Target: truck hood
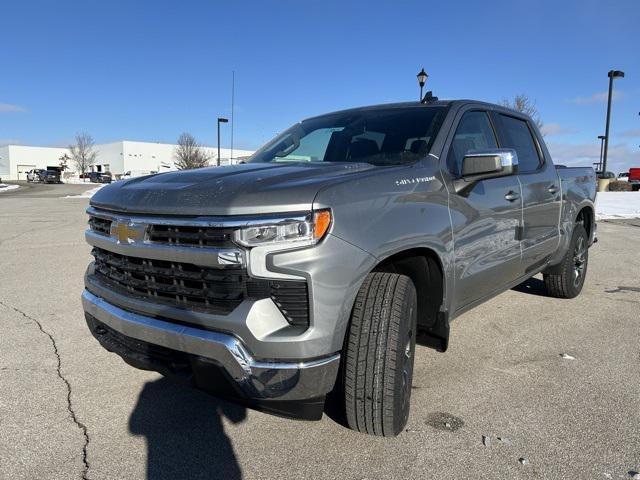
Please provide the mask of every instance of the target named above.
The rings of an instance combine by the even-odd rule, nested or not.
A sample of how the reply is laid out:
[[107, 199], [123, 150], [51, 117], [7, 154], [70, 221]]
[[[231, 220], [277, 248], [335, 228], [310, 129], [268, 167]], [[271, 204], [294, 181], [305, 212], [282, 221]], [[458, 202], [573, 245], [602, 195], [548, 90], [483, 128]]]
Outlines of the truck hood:
[[255, 163], [231, 166], [213, 167], [160, 174], [119, 181], [101, 189], [92, 197], [91, 206], [119, 212], [172, 215], [235, 215], [306, 211], [311, 210], [315, 196], [324, 185], [343, 180], [370, 170], [376, 167], [366, 163], [306, 163], [284, 164]]

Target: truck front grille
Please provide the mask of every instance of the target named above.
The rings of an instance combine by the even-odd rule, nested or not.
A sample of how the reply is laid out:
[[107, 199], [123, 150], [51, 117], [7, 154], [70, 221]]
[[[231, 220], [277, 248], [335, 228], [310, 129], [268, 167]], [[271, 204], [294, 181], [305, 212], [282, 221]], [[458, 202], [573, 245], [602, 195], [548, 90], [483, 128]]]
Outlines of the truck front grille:
[[107, 219], [95, 216], [90, 216], [89, 221], [89, 226], [91, 230], [97, 233], [104, 235], [110, 235], [110, 230], [112, 221]]
[[[157, 244], [163, 244], [175, 246], [220, 248], [231, 247], [236, 247], [232, 240], [233, 234], [233, 229], [216, 227], [181, 225], [171, 225], [149, 223], [145, 225], [145, 240]], [[110, 235], [110, 231], [113, 220], [94, 215], [89, 215], [89, 226], [92, 231], [102, 235]]]
[[218, 228], [191, 226], [181, 226], [161, 225], [153, 224], [148, 227], [148, 240], [155, 243], [162, 243], [181, 246], [208, 247], [223, 247], [232, 246], [232, 231]]
[[306, 281], [272, 280], [255, 279], [248, 276], [245, 269], [224, 269], [204, 267], [186, 263], [163, 261], [120, 255], [94, 246], [92, 253], [95, 259], [95, 279], [105, 287], [118, 293], [144, 300], [201, 312], [224, 315], [228, 314], [245, 299], [271, 298], [281, 311], [291, 325], [309, 326], [309, 319], [308, 291]]

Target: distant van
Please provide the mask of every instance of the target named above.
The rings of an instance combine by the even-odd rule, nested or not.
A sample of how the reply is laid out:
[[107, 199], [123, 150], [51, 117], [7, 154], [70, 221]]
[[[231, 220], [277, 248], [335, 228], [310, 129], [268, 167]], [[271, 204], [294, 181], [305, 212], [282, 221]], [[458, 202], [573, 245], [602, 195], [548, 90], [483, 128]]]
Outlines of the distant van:
[[123, 179], [135, 178], [136, 177], [148, 175], [157, 173], [156, 171], [136, 170], [131, 170], [126, 172], [120, 177]]

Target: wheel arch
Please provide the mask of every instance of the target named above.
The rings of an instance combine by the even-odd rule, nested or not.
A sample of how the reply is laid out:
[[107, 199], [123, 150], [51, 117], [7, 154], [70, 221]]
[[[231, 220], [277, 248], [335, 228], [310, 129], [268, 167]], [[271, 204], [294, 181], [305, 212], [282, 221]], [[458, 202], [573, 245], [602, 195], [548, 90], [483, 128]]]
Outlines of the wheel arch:
[[581, 208], [578, 212], [574, 220], [574, 224], [582, 224], [586, 231], [590, 244], [593, 240], [593, 235], [595, 223], [595, 213], [593, 207], [590, 205], [586, 205]]
[[446, 277], [443, 262], [435, 250], [427, 247], [417, 247], [403, 250], [395, 253], [383, 259], [373, 268], [371, 272], [386, 272], [403, 274], [407, 276], [413, 281], [418, 297], [418, 327], [419, 333], [417, 341], [422, 344], [443, 352], [447, 349], [449, 336], [449, 324], [448, 317], [444, 303], [446, 298]]

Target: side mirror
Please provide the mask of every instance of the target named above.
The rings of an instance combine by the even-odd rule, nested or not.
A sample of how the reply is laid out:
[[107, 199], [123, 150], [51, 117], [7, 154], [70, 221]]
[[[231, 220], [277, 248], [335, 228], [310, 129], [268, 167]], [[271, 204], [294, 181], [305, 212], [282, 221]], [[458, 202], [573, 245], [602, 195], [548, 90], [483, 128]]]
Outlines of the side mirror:
[[463, 193], [481, 180], [511, 175], [517, 172], [518, 160], [516, 151], [512, 149], [491, 149], [485, 150], [470, 151], [463, 157], [460, 179], [455, 180], [455, 188], [458, 193]]

